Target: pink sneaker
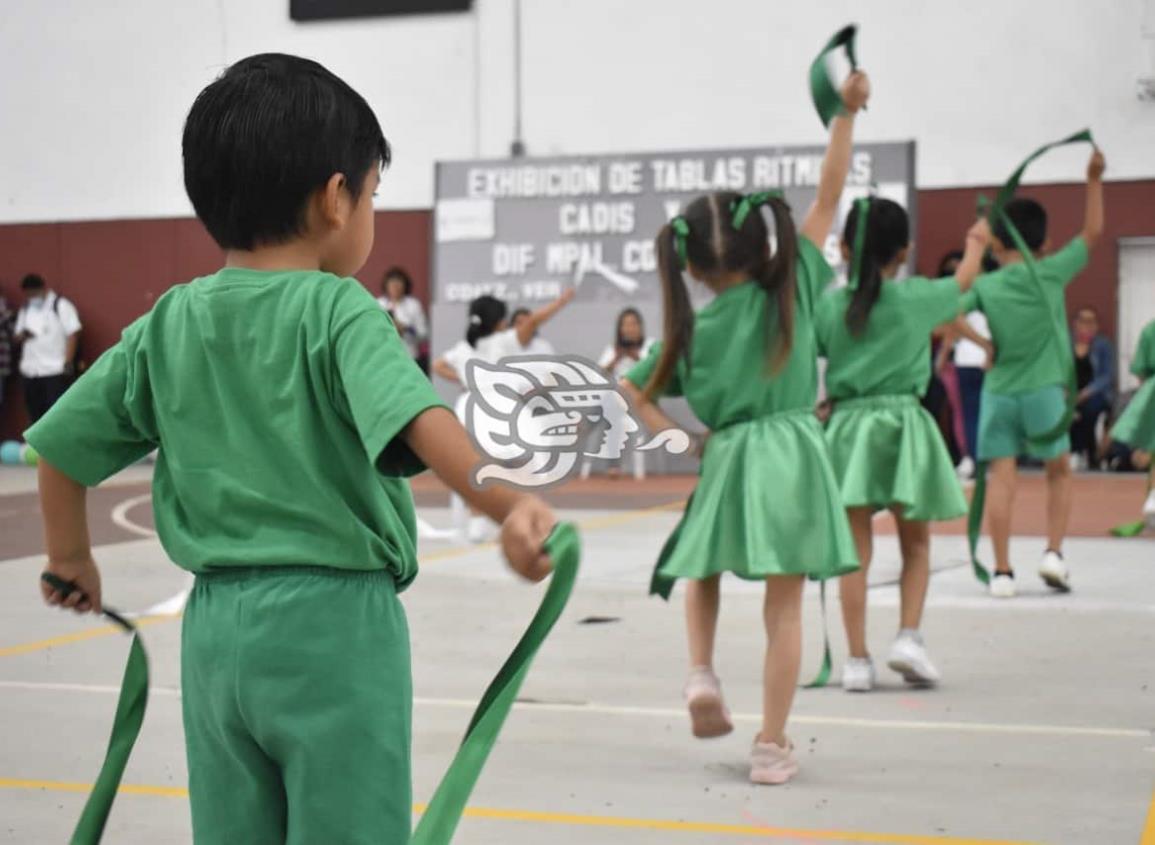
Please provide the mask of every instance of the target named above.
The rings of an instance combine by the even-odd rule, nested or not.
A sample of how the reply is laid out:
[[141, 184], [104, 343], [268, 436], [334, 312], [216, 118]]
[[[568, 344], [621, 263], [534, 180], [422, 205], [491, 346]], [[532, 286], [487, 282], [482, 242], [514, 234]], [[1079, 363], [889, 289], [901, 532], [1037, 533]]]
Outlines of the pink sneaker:
[[799, 765], [793, 754], [793, 744], [787, 739], [787, 748], [784, 749], [775, 743], [761, 742], [756, 738], [751, 754], [750, 780], [756, 784], [776, 785], [784, 784], [798, 773]]
[[702, 666], [692, 668], [684, 690], [685, 696], [690, 713], [693, 735], [698, 738], [716, 738], [732, 733], [733, 725], [730, 714], [723, 701], [720, 682], [711, 668]]

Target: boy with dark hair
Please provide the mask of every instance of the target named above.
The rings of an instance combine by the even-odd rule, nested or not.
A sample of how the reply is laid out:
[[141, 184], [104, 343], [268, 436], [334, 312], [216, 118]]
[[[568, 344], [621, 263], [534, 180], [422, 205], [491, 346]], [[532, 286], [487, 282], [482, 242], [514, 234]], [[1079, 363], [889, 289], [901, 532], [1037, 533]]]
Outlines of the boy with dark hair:
[[427, 467], [502, 526], [502, 547], [513, 569], [535, 581], [550, 571], [541, 549], [555, 518], [541, 500], [500, 488], [475, 491], [467, 478], [477, 459], [469, 437], [409, 357], [388, 316], [353, 278], [374, 243], [372, 197], [391, 152], [372, 110], [349, 86], [315, 62], [271, 53], [238, 61], [199, 95], [188, 116], [183, 141], [186, 189], [202, 222], [227, 254], [224, 269], [168, 291], [26, 436], [38, 451], [50, 572], [81, 588], [67, 597], [42, 584], [46, 601], [85, 613], [101, 609], [100, 575], [92, 559], [85, 517], [85, 489], [157, 448], [154, 505], [158, 533], [171, 559], [198, 576], [182, 624], [182, 689], [194, 838], [197, 843], [406, 843], [410, 834], [410, 656], [405, 616], [397, 595], [416, 577], [415, 512], [405, 477]]
[[21, 289], [25, 300], [16, 317], [14, 331], [15, 341], [21, 345], [20, 368], [29, 423], [35, 423], [65, 394], [74, 373], [79, 340], [82, 327], [77, 310], [71, 302], [50, 289], [42, 276], [31, 272], [22, 278]]
[[1066, 409], [1065, 384], [1071, 353], [1069, 339], [1056, 349], [1056, 324], [1066, 325], [1064, 290], [1086, 265], [1089, 253], [1102, 234], [1104, 222], [1102, 178], [1106, 161], [1097, 149], [1088, 163], [1084, 224], [1082, 232], [1059, 251], [1047, 257], [1047, 217], [1045, 209], [1035, 200], [1020, 198], [1008, 202], [1004, 210], [1034, 257], [1035, 281], [1002, 217], [993, 226], [992, 251], [1001, 269], [979, 278], [962, 301], [963, 311], [980, 310], [987, 316], [997, 355], [983, 385], [978, 438], [978, 459], [991, 465], [987, 507], [997, 566], [989, 584], [993, 597], [1012, 597], [1015, 591], [1009, 548], [1018, 456], [1025, 454], [1044, 460], [1046, 466], [1048, 533], [1046, 548], [1039, 569], [1040, 576], [1054, 590], [1069, 591], [1070, 575], [1061, 553], [1071, 506], [1070, 438], [1064, 431], [1043, 444], [1037, 440], [1060, 424]]

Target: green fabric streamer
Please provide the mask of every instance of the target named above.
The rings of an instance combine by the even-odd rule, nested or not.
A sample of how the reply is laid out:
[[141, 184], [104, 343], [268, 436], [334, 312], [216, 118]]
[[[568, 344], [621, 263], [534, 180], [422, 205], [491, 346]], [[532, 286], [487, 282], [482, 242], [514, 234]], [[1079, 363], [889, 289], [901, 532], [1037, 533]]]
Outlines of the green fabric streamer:
[[687, 241], [690, 231], [688, 221], [680, 215], [673, 218], [670, 222], [671, 229], [673, 230], [675, 242], [675, 250], [678, 256], [680, 269], [685, 270], [688, 268], [688, 254]]
[[827, 55], [839, 48], [844, 48], [852, 70], [857, 72], [858, 66], [855, 47], [857, 25], [848, 25], [835, 34], [826, 44], [812, 63], [809, 72], [810, 91], [815, 108], [824, 126], [828, 127], [833, 119], [844, 112], [844, 104], [838, 88], [831, 79], [826, 64]]
[[516, 698], [533, 658], [559, 618], [567, 603], [575, 582], [580, 562], [580, 540], [574, 525], [559, 522], [546, 543], [546, 551], [551, 558], [554, 569], [546, 594], [525, 633], [484, 694], [474, 714], [460, 748], [416, 828], [410, 845], [449, 845], [473, 788]]
[[803, 689], [812, 689], [825, 687], [829, 682], [832, 672], [832, 655], [829, 634], [826, 595], [826, 579], [820, 581], [820, 601], [823, 627], [824, 645], [823, 660], [817, 675], [811, 682], [803, 685]]
[[[1039, 277], [1031, 250], [1005, 212], [1005, 206], [1013, 197], [1027, 168], [1036, 160], [1054, 148], [1075, 143], [1095, 143], [1091, 131], [1086, 129], [1040, 147], [1023, 161], [999, 191], [988, 211], [988, 218], [993, 226], [997, 222], [1001, 222], [1011, 237], [1015, 249], [1021, 253], [1024, 263], [1041, 299], [1045, 302], [1047, 294]], [[1070, 351], [1068, 331], [1064, 320], [1055, 317], [1054, 336], [1057, 354], [1065, 361], [1067, 407], [1063, 416], [1051, 430], [1028, 438], [1032, 444], [1047, 444], [1069, 430], [1074, 415], [1078, 388], [1073, 356]], [[976, 481], [968, 517], [968, 543], [970, 548], [972, 567], [977, 580], [986, 585], [990, 580], [990, 575], [977, 558], [977, 546], [981, 532], [986, 490], [986, 463], [981, 463], [976, 470]], [[986, 210], [988, 202], [985, 197], [979, 196], [979, 212]]]
[[1144, 520], [1140, 520], [1135, 522], [1122, 524], [1114, 527], [1109, 531], [1113, 536], [1123, 538], [1131, 538], [1142, 535], [1146, 528], [1146, 524]]
[[[103, 608], [103, 615], [132, 635], [132, 640], [106, 755], [99, 774], [70, 840], [71, 845], [94, 845], [100, 841], [130, 755], [143, 723], [150, 680], [147, 655], [136, 627], [121, 614], [109, 608]], [[64, 597], [76, 591], [76, 586], [49, 573], [44, 573], [41, 578]]]

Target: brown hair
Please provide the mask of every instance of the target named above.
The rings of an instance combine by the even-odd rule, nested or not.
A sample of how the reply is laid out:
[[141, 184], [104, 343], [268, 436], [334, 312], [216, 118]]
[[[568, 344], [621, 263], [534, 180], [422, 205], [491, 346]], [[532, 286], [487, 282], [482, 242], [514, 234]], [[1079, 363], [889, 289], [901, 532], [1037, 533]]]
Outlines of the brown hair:
[[[766, 367], [772, 373], [778, 372], [789, 358], [793, 346], [797, 248], [797, 235], [789, 207], [781, 198], [772, 197], [767, 200], [773, 214], [777, 247], [772, 256], [769, 251], [769, 230], [761, 213], [748, 213], [738, 229], [733, 224], [735, 208], [744, 197], [732, 191], [700, 196], [687, 206], [682, 216], [688, 229], [685, 239], [685, 259], [707, 283], [714, 277], [745, 271], [767, 293], [766, 332]], [[693, 328], [693, 312], [678, 250], [678, 237], [673, 226], [669, 222], [659, 231], [655, 242], [664, 303], [664, 333], [661, 354], [644, 392], [650, 400], [659, 395], [674, 374], [679, 358], [689, 363]]]

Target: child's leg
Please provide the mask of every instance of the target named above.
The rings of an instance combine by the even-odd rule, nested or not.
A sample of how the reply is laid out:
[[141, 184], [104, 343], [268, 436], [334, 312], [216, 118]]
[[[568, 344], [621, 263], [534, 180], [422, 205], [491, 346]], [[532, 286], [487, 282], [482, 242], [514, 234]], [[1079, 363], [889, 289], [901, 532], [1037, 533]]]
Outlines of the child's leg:
[[922, 521], [911, 521], [903, 519], [900, 512], [895, 512], [903, 564], [900, 585], [901, 602], [900, 629], [914, 631], [920, 628], [930, 577], [929, 550], [930, 538], [929, 523]]
[[1048, 536], [1048, 550], [1060, 553], [1069, 522], [1072, 491], [1072, 478], [1069, 453], [1064, 453], [1058, 457], [1046, 461]]
[[257, 845], [284, 845], [287, 821], [286, 799], [278, 765], [261, 749], [249, 731], [238, 703], [236, 669], [239, 649], [236, 626], [227, 614], [235, 606], [229, 601], [220, 601], [214, 586], [198, 581], [186, 607], [183, 620], [181, 669], [182, 701], [187, 756], [193, 836], [198, 845], [229, 845], [242, 842]]
[[1015, 457], [997, 458], [990, 462], [986, 506], [996, 561], [996, 572], [1010, 573], [1012, 569], [1009, 553], [1013, 506], [1017, 475]]
[[720, 574], [699, 580], [690, 580], [686, 582], [686, 593], [685, 608], [691, 667], [712, 667], [720, 601]]
[[764, 605], [764, 620], [767, 637], [767, 646], [764, 669], [763, 724], [757, 741], [786, 748], [785, 727], [792, 705], [800, 671], [802, 633], [801, 628], [802, 599], [804, 584], [803, 576], [773, 576], [767, 578]]
[[843, 620], [846, 631], [850, 656], [856, 658], [869, 658], [866, 631], [867, 597], [867, 575], [872, 557], [872, 526], [873, 508], [860, 507], [847, 510], [860, 564], [860, 569], [842, 577], [839, 582], [840, 598]]

